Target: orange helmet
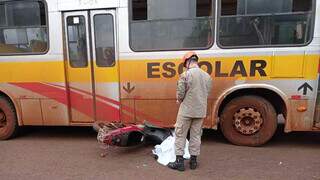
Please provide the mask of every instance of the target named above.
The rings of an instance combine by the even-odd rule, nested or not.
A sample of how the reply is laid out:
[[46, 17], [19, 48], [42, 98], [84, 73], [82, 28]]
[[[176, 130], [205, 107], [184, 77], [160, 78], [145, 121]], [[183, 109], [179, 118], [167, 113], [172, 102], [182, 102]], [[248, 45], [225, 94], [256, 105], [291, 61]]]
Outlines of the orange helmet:
[[191, 52], [188, 52], [183, 56], [182, 61], [184, 65], [185, 68], [186, 66], [186, 64], [187, 60], [188, 60], [193, 57], [195, 57], [194, 60], [198, 61], [198, 57], [196, 53], [193, 51], [189, 51]]

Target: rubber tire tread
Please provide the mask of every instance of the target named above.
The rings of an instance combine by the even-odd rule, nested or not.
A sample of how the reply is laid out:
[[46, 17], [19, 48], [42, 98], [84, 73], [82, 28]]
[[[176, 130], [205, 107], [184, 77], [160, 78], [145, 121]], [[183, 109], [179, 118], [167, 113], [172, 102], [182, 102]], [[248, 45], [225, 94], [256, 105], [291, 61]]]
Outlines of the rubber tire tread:
[[[227, 140], [236, 145], [245, 146], [260, 146], [264, 144], [270, 140], [274, 134], [277, 128], [277, 115], [275, 110], [272, 104], [264, 98], [259, 96], [249, 95], [247, 96], [243, 96], [235, 98], [228, 103], [225, 107], [222, 112], [220, 126], [223, 134]], [[263, 123], [259, 131], [252, 135], [244, 135], [239, 132], [234, 128], [233, 121], [233, 116], [235, 112], [241, 108], [245, 108], [246, 107], [253, 107], [259, 111], [263, 119]]]
[[19, 127], [17, 119], [16, 111], [14, 106], [12, 102], [6, 97], [2, 96], [0, 96], [0, 107], [5, 114], [7, 120], [7, 124], [9, 124], [9, 127], [7, 127], [8, 125], [2, 129], [1, 127], [0, 131], [0, 140], [6, 140], [11, 139], [17, 136]]

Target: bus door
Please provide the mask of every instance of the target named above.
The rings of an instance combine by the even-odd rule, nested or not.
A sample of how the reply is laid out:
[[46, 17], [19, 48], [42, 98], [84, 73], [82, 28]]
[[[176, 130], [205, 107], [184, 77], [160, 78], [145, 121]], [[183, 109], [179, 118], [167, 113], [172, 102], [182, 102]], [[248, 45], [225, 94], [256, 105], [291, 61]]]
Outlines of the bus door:
[[[317, 96], [316, 103], [315, 114], [314, 118], [315, 116], [315, 126], [318, 128], [320, 128], [320, 75], [318, 75], [318, 85]], [[320, 69], [320, 64], [319, 66], [319, 71]]]
[[115, 25], [115, 10], [89, 10], [87, 11], [65, 12], [64, 17], [66, 52], [67, 59], [66, 63], [67, 87], [68, 88], [71, 122], [78, 123], [89, 123], [96, 120], [107, 121], [115, 121], [119, 120], [119, 84], [117, 55]]

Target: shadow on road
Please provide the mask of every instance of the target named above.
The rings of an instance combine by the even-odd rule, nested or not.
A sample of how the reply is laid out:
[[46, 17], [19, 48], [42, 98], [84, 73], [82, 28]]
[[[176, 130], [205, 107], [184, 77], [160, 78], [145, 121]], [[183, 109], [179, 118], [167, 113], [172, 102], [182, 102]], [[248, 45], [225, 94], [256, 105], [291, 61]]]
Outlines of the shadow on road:
[[[60, 139], [71, 138], [79, 140], [82, 138], [89, 138], [96, 139], [96, 132], [90, 127], [24, 127], [22, 132], [17, 138], [21, 139], [28, 138], [42, 138], [46, 139], [49, 138]], [[316, 147], [320, 147], [320, 132], [298, 132], [284, 133], [284, 127], [281, 123], [278, 128], [274, 136], [268, 143], [264, 145], [264, 147], [283, 146], [283, 147], [292, 146]], [[215, 130], [205, 129], [203, 133], [203, 143], [211, 143], [226, 144], [230, 144], [224, 137], [220, 130]]]
[[29, 126], [25, 126], [27, 127], [22, 127], [17, 138], [34, 138], [34, 137], [47, 139], [45, 138], [67, 138], [71, 137], [74, 138], [78, 138], [80, 139], [85, 137], [86, 138], [90, 137], [91, 138], [95, 138], [97, 133], [94, 131], [92, 127], [76, 127], [56, 126], [45, 127]]
[[[263, 145], [265, 147], [281, 146], [285, 147], [290, 146], [294, 146], [315, 147], [319, 148], [320, 146], [320, 132], [295, 132], [285, 133], [284, 130], [284, 124], [279, 124], [276, 132], [273, 137], [267, 144]], [[205, 131], [204, 129], [202, 140], [203, 138], [203, 142], [213, 142], [226, 144], [230, 144], [224, 137], [221, 131], [219, 130], [215, 131], [215, 130], [206, 129]]]

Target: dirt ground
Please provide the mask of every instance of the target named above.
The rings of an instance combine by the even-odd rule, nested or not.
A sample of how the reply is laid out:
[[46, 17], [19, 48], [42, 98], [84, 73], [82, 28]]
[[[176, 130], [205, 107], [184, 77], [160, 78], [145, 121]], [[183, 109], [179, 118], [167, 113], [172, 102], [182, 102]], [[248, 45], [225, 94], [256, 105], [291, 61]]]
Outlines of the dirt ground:
[[40, 127], [38, 128], [27, 128], [24, 133], [17, 138], [12, 140], [0, 142], [0, 179], [4, 180], [35, 179], [57, 179], [61, 180], [68, 179], [72, 180], [91, 179], [97, 180], [104, 179], [110, 179], [114, 180], [121, 179], [159, 179], [163, 180], [170, 179], [234, 179], [239, 180], [243, 179], [247, 180], [252, 179], [287, 179], [320, 180], [320, 133], [300, 132], [296, 132], [287, 134], [283, 133], [283, 127], [280, 127], [272, 140], [264, 146], [255, 148], [249, 147], [244, 147], [232, 145], [227, 142], [219, 131], [205, 130], [203, 137], [202, 153], [199, 159], [199, 168], [193, 171], [188, 168], [185, 172], [177, 172], [167, 168], [157, 163], [154, 159], [151, 153], [153, 146], [143, 146], [132, 148], [122, 148], [112, 149], [104, 159], [100, 157], [101, 150], [96, 142], [95, 135], [91, 128], [85, 127]]

